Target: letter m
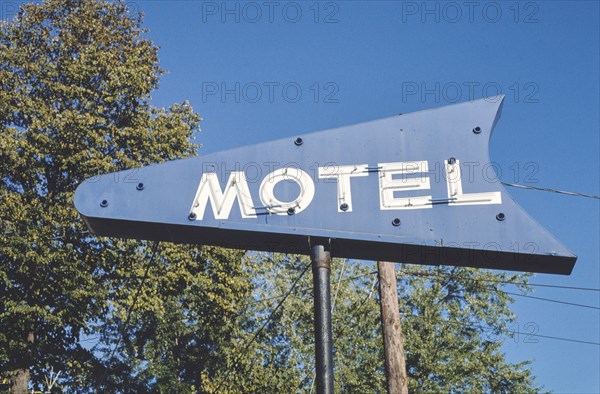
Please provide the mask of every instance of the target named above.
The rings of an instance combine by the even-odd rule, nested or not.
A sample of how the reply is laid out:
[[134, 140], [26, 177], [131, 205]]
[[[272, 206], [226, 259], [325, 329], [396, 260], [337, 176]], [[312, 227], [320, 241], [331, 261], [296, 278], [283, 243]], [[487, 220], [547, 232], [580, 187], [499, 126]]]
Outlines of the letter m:
[[231, 172], [224, 191], [222, 190], [216, 173], [203, 173], [192, 207], [192, 211], [196, 216], [197, 220], [202, 220], [208, 203], [210, 201], [215, 219], [228, 219], [235, 200], [237, 198], [242, 218], [247, 218], [256, 217], [256, 212], [245, 177], [243, 172], [239, 171]]

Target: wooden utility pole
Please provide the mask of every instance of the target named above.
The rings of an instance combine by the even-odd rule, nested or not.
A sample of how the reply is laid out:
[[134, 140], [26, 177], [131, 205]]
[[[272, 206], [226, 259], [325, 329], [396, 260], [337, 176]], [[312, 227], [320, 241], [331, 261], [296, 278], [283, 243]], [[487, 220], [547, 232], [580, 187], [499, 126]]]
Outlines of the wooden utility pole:
[[408, 383], [407, 378], [400, 318], [399, 313], [396, 276], [395, 266], [394, 263], [389, 262], [377, 261], [378, 271], [381, 316], [385, 358], [385, 369], [387, 381], [387, 390], [388, 394], [408, 394]]

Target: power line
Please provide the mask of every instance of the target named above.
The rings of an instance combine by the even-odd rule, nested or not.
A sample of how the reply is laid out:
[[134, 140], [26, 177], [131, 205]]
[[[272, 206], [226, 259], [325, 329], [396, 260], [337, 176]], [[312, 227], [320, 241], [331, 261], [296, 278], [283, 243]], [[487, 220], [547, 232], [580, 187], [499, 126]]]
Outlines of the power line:
[[[548, 284], [532, 283], [528, 283], [526, 284], [518, 282], [506, 280], [489, 279], [477, 278], [462, 278], [464, 279], [473, 281], [488, 282], [506, 284], [522, 285], [537, 287], [542, 287], [563, 289], [600, 292], [600, 288], [580, 287], [572, 286], [552, 285]], [[399, 271], [397, 272], [401, 275], [429, 276], [434, 277], [445, 278], [449, 277], [460, 278], [455, 275], [445, 275], [437, 274], [429, 272], [421, 271], [415, 272]]]
[[342, 268], [338, 277], [338, 279], [335, 292], [334, 294], [333, 301], [331, 308], [331, 312], [332, 316], [333, 316], [335, 309], [337, 298], [344, 273], [346, 265], [348, 260], [344, 258], [344, 264], [343, 262]]
[[[291, 288], [283, 297], [283, 298], [272, 312], [267, 320], [255, 334], [245, 347], [243, 351], [234, 363], [234, 367], [241, 358], [245, 356], [250, 346], [256, 339], [262, 330], [270, 323], [272, 318], [288, 297], [294, 290], [297, 283], [307, 270], [310, 264], [308, 265], [294, 282]], [[528, 333], [507, 329], [500, 330], [505, 333], [529, 336], [575, 343], [600, 346], [600, 343], [591, 341], [555, 336], [526, 332]], [[555, 300], [547, 299], [539, 297], [527, 296], [520, 294], [505, 292], [507, 294], [532, 298], [548, 301], [562, 303], [574, 306], [581, 306], [596, 309], [600, 309], [593, 306], [571, 303]], [[342, 281], [351, 280], [375, 274], [376, 271], [351, 277], [342, 278], [344, 270], [343, 268], [337, 280], [338, 289], [339, 291], [339, 285]], [[437, 275], [433, 273], [421, 272], [404, 272], [398, 271], [400, 275], [416, 275], [438, 277], [448, 277], [453, 275]], [[462, 278], [468, 280], [513, 284], [518, 285], [523, 283], [511, 281], [494, 280], [470, 278]], [[598, 289], [588, 288], [578, 288], [566, 286], [560, 286], [541, 284], [529, 284], [531, 285], [548, 287], [563, 288], [598, 291]], [[485, 330], [484, 326], [468, 324], [446, 320], [441, 323], [454, 324], [460, 324], [466, 327], [478, 328]], [[370, 297], [370, 293], [354, 310], [355, 317], [361, 312], [366, 302]], [[271, 297], [254, 301], [248, 304], [259, 303], [282, 297], [278, 297]], [[232, 368], [227, 370], [226, 375], [217, 387], [217, 392], [231, 372]], [[407, 317], [423, 319], [425, 316], [408, 315]], [[311, 391], [313, 386], [311, 382]]]
[[525, 333], [517, 331], [508, 330], [504, 330], [504, 331], [513, 333], [521, 335], [525, 335], [538, 337], [557, 340], [578, 343], [600, 346], [600, 342], [594, 342], [582, 340], [553, 336], [539, 334], [529, 333]]
[[[522, 333], [518, 331], [508, 330], [504, 330], [502, 331], [518, 334], [524, 334], [544, 338], [565, 341], [570, 342], [600, 346], [600, 343], [596, 342], [562, 337], [531, 333]], [[573, 303], [551, 299], [520, 294], [503, 291], [504, 293], [517, 296], [536, 299], [569, 305], [589, 308], [594, 309], [600, 309], [599, 307]], [[423, 272], [412, 273], [400, 272], [400, 274], [413, 274], [427, 276], [448, 277], [446, 276]], [[499, 281], [503, 283], [518, 284], [520, 283], [508, 281]], [[423, 318], [423, 316], [409, 315], [407, 316], [418, 318]], [[599, 289], [584, 288], [580, 288], [584, 290], [597, 290]], [[484, 329], [482, 326], [476, 326], [470, 325], [470, 327], [476, 327]], [[471, 278], [464, 278], [467, 279], [476, 281], [479, 279]], [[543, 285], [547, 287], [558, 287], [551, 285]], [[446, 321], [446, 323], [457, 323], [459, 322]], [[480, 281], [491, 281], [489, 280], [481, 279]]]
[[[600, 289], [583, 287], [566, 286], [543, 284], [526, 284], [513, 281], [505, 280], [482, 279], [476, 278], [462, 278], [466, 280], [507, 284], [535, 286], [554, 288], [590, 291], [600, 291]], [[503, 329], [502, 332], [511, 334], [524, 335], [568, 342], [600, 346], [600, 343], [591, 341], [555, 336], [527, 332], [527, 333], [507, 329]], [[573, 306], [584, 307], [594, 309], [600, 309], [600, 308], [588, 305], [579, 304], [563, 301], [508, 292], [504, 291], [507, 294], [546, 301], [559, 303]], [[451, 275], [443, 275], [426, 272], [403, 272], [399, 270], [398, 275], [409, 275], [439, 277], [443, 278], [450, 277], [458, 277]], [[263, 330], [270, 321], [272, 316], [292, 292], [289, 291], [273, 312], [265, 324], [259, 330], [246, 347], [241, 357], [245, 355], [249, 346], [256, 338], [259, 332]], [[373, 275], [376, 271], [375, 271], [351, 277], [343, 278], [339, 275], [338, 284], [343, 281], [352, 280], [363, 277]], [[483, 326], [478, 326], [470, 325], [458, 322], [446, 321], [444, 323], [453, 324], [461, 324], [464, 326], [485, 329]], [[355, 314], [362, 313], [362, 308], [369, 297], [366, 297], [355, 310]], [[279, 297], [268, 298], [254, 301], [253, 303], [258, 303]], [[414, 318], [425, 318], [422, 316], [408, 315]], [[229, 375], [230, 369], [225, 377]], [[291, 290], [295, 287], [294, 283]], [[298, 278], [295, 283], [300, 279]]]
[[[308, 263], [301, 273], [294, 281], [292, 285], [288, 291], [283, 298], [273, 310], [263, 325], [258, 329], [239, 355], [234, 361], [233, 366], [234, 367], [238, 364], [241, 359], [245, 356], [251, 345], [256, 339], [258, 336], [271, 321], [279, 309], [294, 290], [297, 284], [311, 266], [313, 264]], [[224, 377], [220, 382], [215, 391], [218, 392], [223, 383], [228, 377], [233, 368], [228, 368], [226, 373]]]
[[[158, 248], [160, 242], [155, 240], [152, 250], [151, 255], [144, 272], [144, 275], [137, 289], [137, 291], [130, 306], [127, 308], [126, 319], [124, 323], [125, 332], [126, 331], [134, 308], [141, 293], [144, 284], [148, 276], [151, 267], [154, 261]], [[121, 342], [123, 336], [119, 336], [117, 342], [115, 346], [112, 350], [108, 358], [109, 361], [113, 357]], [[104, 372], [100, 381], [101, 383], [105, 380], [108, 369], [107, 367]]]
[[155, 257], [159, 245], [159, 241], [155, 241], [153, 247], [151, 256], [145, 269], [144, 274], [140, 283], [138, 287], [132, 303], [128, 309], [124, 326], [127, 328], [134, 308], [141, 293], [144, 284], [148, 276], [151, 267]]
[[[521, 335], [532, 336], [543, 338], [563, 341], [570, 342], [600, 346], [600, 342], [595, 342], [563, 337], [540, 334], [527, 332], [523, 332], [507, 329], [500, 330], [505, 333], [509, 333]], [[464, 322], [448, 320], [444, 320], [441, 322], [453, 325], [459, 325], [464, 327], [475, 328], [485, 331], [486, 327], [476, 324], [469, 324]], [[404, 315], [405, 317], [417, 319], [425, 319], [425, 316], [415, 315]]]
[[[526, 332], [528, 333], [507, 329], [503, 329], [502, 332], [521, 335], [525, 335], [543, 338], [563, 341], [568, 342], [600, 346], [600, 343], [591, 341], [570, 338], [555, 336], [533, 333]], [[458, 321], [444, 320], [440, 322], [442, 323], [451, 324], [465, 326], [463, 327], [477, 328], [483, 330], [487, 328], [481, 325], [469, 324]], [[408, 314], [409, 315], [404, 314], [402, 315], [408, 318], [419, 319], [424, 319], [427, 317], [424, 316]]]
[[[376, 283], [377, 283], [378, 279], [376, 276], [373, 281], [369, 292], [367, 295], [362, 301], [359, 306], [353, 309], [356, 311], [360, 311], [365, 304], [367, 300], [371, 298], [372, 293]], [[342, 279], [340, 274], [338, 281], [338, 288], [339, 290], [339, 285], [342, 281], [351, 280], [373, 275], [373, 274], [377, 274], [377, 271], [373, 271], [368, 273]], [[310, 388], [310, 394], [314, 393], [313, 392], [316, 373], [315, 368], [313, 368], [312, 371], [313, 372], [312, 377]], [[332, 322], [334, 321], [333, 314], [333, 307], [332, 310]], [[340, 357], [336, 352], [336, 359]], [[307, 375], [301, 380], [306, 379]], [[337, 290], [336, 292], [336, 298], [337, 296]], [[346, 258], [345, 262], [348, 260]]]
[[[279, 295], [277, 296], [263, 298], [251, 301], [238, 305], [240, 308], [254, 305], [263, 303], [269, 301], [279, 299], [284, 297], [284, 295]], [[337, 283], [349, 281], [361, 278], [368, 276], [370, 276], [377, 273], [377, 271], [367, 273], [358, 275], [350, 277], [339, 279]]]
[[[600, 310], [600, 307], [552, 299], [516, 293], [506, 291], [502, 290], [506, 294], [526, 298], [536, 299], [538, 300], [557, 303], [573, 306], [587, 308], [591, 309]], [[428, 276], [444, 278], [451, 277], [455, 277], [457, 276], [447, 275], [448, 276], [425, 272], [414, 272], [410, 273], [400, 272], [401, 275], [407, 275]], [[514, 284], [516, 285], [521, 283], [510, 281], [503, 281], [490, 279], [468, 278], [463, 279], [474, 281], [499, 283]], [[579, 288], [564, 286], [544, 285], [538, 284], [536, 286], [552, 287], [573, 289], [582, 290], [590, 290], [597, 291], [600, 289], [586, 288]], [[523, 285], [533, 286], [537, 284], [535, 284], [525, 284]]]
[[[571, 286], [551, 285], [546, 284], [528, 283], [527, 286], [544, 287], [552, 288], [565, 289], [574, 290], [589, 291], [593, 291], [600, 292], [600, 288], [579, 287]], [[509, 283], [511, 282], [506, 282]]]
[[600, 199], [600, 196], [596, 195], [567, 191], [560, 190], [548, 188], [538, 187], [527, 185], [517, 184], [505, 182], [499, 182], [506, 186], [514, 187], [518, 188], [536, 190], [540, 191], [556, 193], [573, 196], [583, 197], [596, 199]]
[[598, 310], [600, 310], [600, 307], [582, 304], [563, 301], [552, 299], [546, 298], [527, 295], [503, 291], [506, 294], [527, 298], [535, 299], [550, 302], [558, 303], [567, 305], [580, 307]]
[[[503, 290], [504, 293], [520, 297], [536, 299], [544, 301], [557, 303], [579, 307], [600, 310], [600, 307], [552, 299], [515, 293], [509, 292]], [[598, 292], [600, 289], [596, 288], [554, 285], [535, 283], [528, 283], [522, 285], [537, 287], [543, 287], [573, 290], [588, 291], [593, 291]], [[399, 275], [429, 276], [430, 277], [444, 278], [451, 277], [458, 278], [457, 276], [436, 274], [434, 273], [419, 271], [421, 272], [404, 272], [397, 270]], [[485, 282], [520, 285], [523, 283], [506, 280], [487, 279], [479, 278], [462, 278], [462, 279], [479, 282]], [[281, 295], [256, 300], [246, 303], [240, 305], [240, 307], [248, 306], [262, 303], [273, 300], [285, 297]], [[352, 280], [372, 275], [378, 273], [375, 271], [372, 272], [345, 278], [339, 280], [338, 283], [345, 281]]]

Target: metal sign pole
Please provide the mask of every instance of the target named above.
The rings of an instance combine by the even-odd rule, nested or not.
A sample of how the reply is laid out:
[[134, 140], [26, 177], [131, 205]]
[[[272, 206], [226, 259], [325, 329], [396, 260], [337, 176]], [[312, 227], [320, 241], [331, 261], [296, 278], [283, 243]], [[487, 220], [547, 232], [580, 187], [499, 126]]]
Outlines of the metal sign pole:
[[314, 245], [311, 249], [311, 256], [313, 277], [314, 297], [314, 317], [315, 339], [316, 381], [317, 394], [333, 394], [334, 390], [333, 361], [333, 341], [331, 311], [330, 279], [331, 265], [331, 259], [330, 252], [325, 250], [324, 245]]

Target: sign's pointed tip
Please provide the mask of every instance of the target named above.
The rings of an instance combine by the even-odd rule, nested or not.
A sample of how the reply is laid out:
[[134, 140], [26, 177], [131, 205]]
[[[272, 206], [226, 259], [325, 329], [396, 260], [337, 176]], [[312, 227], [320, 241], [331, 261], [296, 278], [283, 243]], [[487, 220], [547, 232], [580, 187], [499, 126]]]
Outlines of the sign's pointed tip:
[[503, 104], [505, 98], [505, 94], [501, 94], [499, 95], [483, 97], [479, 99], [474, 100], [471, 102], [479, 102], [483, 101], [487, 103], [494, 104], [498, 105], [499, 106]]
[[498, 109], [502, 108], [504, 102], [505, 96], [504, 94], [499, 94], [501, 95], [491, 96], [482, 99], [489, 103], [494, 104]]

